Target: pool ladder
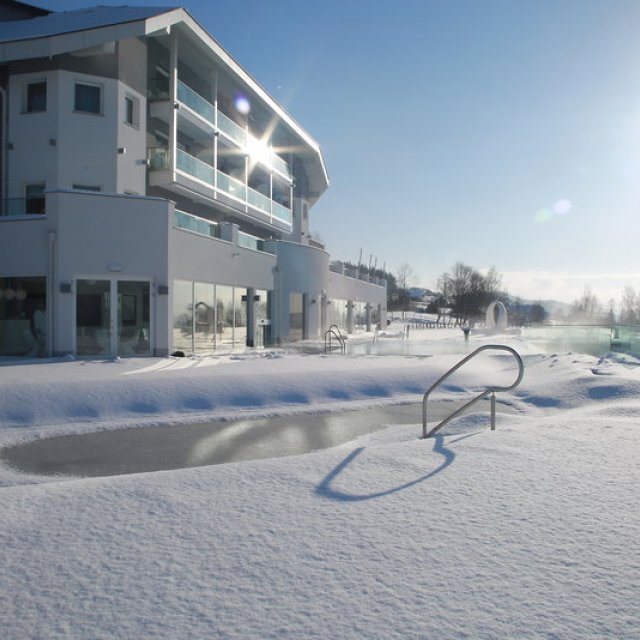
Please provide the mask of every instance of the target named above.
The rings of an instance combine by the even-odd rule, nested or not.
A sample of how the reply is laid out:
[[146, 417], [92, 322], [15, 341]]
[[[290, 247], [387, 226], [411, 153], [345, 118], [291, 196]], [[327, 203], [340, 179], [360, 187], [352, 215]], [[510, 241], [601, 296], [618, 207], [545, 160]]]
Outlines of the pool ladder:
[[341, 353], [345, 354], [346, 350], [346, 346], [345, 337], [342, 333], [337, 325], [333, 324], [325, 331], [324, 338], [324, 349], [325, 353], [331, 353], [333, 348], [332, 341], [334, 337], [336, 339], [340, 347]]
[[[425, 393], [423, 397], [423, 421], [422, 438], [427, 438], [435, 433], [443, 426], [463, 412], [465, 409], [491, 394], [491, 430], [495, 430], [495, 393], [500, 392], [509, 391], [517, 387], [520, 383], [524, 374], [524, 366], [521, 356], [511, 347], [504, 345], [490, 345], [482, 345], [464, 358], [437, 380]], [[519, 370], [518, 375], [514, 383], [508, 386], [490, 386], [474, 398], [452, 413], [429, 431], [427, 431], [427, 404], [430, 393], [435, 389], [446, 379], [453, 373], [478, 354], [486, 350], [500, 350], [509, 352], [514, 356], [517, 362]]]

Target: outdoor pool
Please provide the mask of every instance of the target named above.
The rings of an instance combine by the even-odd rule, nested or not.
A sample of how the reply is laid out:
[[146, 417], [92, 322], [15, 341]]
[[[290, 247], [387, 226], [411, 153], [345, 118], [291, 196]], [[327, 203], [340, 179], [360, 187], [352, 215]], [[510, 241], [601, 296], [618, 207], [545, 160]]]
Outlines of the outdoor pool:
[[[419, 356], [457, 354], [466, 355], [482, 344], [492, 343], [501, 344], [509, 344], [509, 336], [520, 337], [544, 352], [569, 351], [597, 356], [601, 356], [612, 351], [640, 354], [640, 326], [624, 326], [618, 327], [596, 326], [556, 325], [542, 327], [515, 329], [499, 334], [493, 334], [480, 330], [472, 331], [473, 340], [465, 340], [462, 331], [452, 337], [449, 330], [446, 339], [439, 339], [440, 329], [410, 328], [410, 337], [419, 333], [421, 340], [404, 340], [401, 332], [389, 332], [374, 340], [350, 339], [346, 340], [346, 353], [350, 355], [394, 355]], [[477, 338], [482, 337], [481, 343]]]
[[[420, 437], [422, 426], [422, 403], [411, 403], [319, 414], [301, 414], [292, 416], [134, 428], [48, 438], [0, 450], [0, 459], [9, 466], [23, 472], [49, 476], [68, 476], [97, 477], [175, 469], [302, 454], [339, 445], [393, 425], [415, 424], [416, 439]], [[429, 420], [438, 421], [447, 416], [470, 398], [434, 401], [429, 403]], [[487, 412], [487, 429], [489, 429], [489, 401], [484, 401], [474, 407], [473, 411]], [[498, 401], [496, 406], [500, 412], [515, 412], [513, 408]]]

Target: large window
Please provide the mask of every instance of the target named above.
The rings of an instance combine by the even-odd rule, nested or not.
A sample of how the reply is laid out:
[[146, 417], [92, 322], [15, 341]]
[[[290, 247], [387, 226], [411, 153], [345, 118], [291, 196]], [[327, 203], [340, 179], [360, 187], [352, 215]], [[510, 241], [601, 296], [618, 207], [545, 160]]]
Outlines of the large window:
[[26, 84], [24, 111], [28, 113], [42, 112], [46, 111], [47, 105], [47, 85], [46, 81], [39, 81]]
[[46, 277], [26, 277], [24, 278], [0, 278], [0, 355], [7, 356], [27, 355], [41, 357], [47, 355]]
[[247, 321], [248, 313], [248, 304], [254, 303], [254, 317], [266, 319], [267, 315], [266, 301], [268, 296], [268, 291], [259, 291], [259, 300], [248, 301], [246, 288], [209, 283], [175, 280], [173, 287], [173, 350], [179, 350], [185, 353], [206, 353], [220, 348], [225, 349], [243, 347], [247, 345], [248, 333]]
[[100, 115], [102, 112], [102, 88], [98, 85], [79, 83], [75, 83], [75, 95], [74, 108], [77, 112]]

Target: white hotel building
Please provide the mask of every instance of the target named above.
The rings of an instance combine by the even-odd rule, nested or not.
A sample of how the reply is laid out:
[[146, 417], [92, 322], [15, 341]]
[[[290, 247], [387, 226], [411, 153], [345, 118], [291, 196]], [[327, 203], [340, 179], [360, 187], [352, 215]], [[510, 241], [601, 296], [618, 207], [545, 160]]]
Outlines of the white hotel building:
[[323, 246], [310, 238], [308, 215], [329, 184], [320, 146], [183, 8], [97, 7], [55, 14], [18, 1], [6, 0], [0, 7], [0, 356], [74, 354], [79, 356], [164, 355], [180, 350], [188, 354], [322, 337], [332, 323], [351, 333], [386, 321], [386, 283], [364, 272], [348, 273], [332, 264]]

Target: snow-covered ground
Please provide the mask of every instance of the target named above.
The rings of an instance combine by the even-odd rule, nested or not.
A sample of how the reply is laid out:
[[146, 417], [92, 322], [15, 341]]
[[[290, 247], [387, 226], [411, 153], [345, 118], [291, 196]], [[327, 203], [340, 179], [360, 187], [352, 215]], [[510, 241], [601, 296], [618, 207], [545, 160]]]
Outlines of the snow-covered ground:
[[[421, 413], [416, 411], [415, 425], [394, 426], [340, 446], [303, 455], [196, 468], [93, 479], [34, 476], [0, 466], [0, 546], [0, 626], [2, 638], [385, 638], [484, 638], [633, 639], [640, 637], [640, 438], [640, 360], [630, 356], [595, 357], [570, 353], [542, 354], [516, 336], [485, 338], [475, 335], [470, 346], [489, 341], [513, 345], [525, 356], [526, 372], [520, 388], [504, 396], [520, 413], [498, 416], [496, 431], [489, 431], [486, 406], [449, 424], [434, 438], [420, 441]], [[202, 421], [213, 417], [266, 416], [419, 401], [425, 389], [459, 358], [450, 354], [431, 357], [355, 357], [304, 355], [276, 350], [203, 358], [40, 362], [0, 365], [0, 446], [56, 435]], [[515, 377], [514, 360], [507, 354], [485, 354], [453, 376], [437, 395], [465, 397], [484, 383], [507, 384]], [[463, 341], [459, 331], [412, 331], [410, 339]]]

